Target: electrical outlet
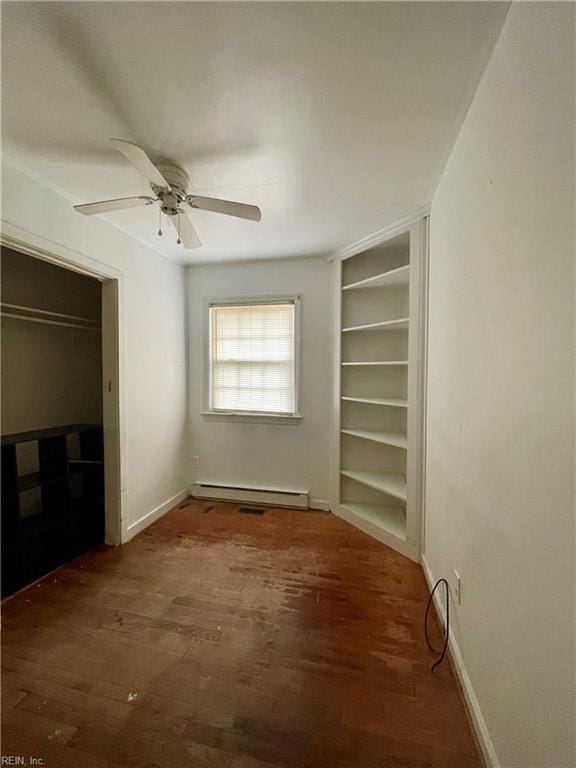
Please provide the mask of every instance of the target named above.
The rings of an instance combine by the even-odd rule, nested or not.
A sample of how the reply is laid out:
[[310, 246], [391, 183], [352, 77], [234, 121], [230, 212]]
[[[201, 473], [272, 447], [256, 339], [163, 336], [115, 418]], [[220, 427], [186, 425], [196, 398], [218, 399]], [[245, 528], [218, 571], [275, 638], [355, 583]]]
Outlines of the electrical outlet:
[[462, 580], [457, 570], [454, 570], [454, 582], [453, 586], [454, 590], [454, 596], [456, 601], [458, 605], [461, 605], [462, 589]]
[[192, 464], [193, 468], [198, 469], [200, 465], [200, 457], [198, 456], [193, 456], [192, 459]]

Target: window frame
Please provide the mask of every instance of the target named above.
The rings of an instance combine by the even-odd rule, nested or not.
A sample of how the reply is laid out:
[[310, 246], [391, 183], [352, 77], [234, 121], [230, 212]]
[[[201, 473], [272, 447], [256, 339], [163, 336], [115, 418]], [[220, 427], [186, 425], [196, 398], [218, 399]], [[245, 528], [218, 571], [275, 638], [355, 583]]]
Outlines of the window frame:
[[[297, 423], [301, 420], [300, 407], [301, 340], [301, 307], [302, 297], [298, 294], [266, 295], [253, 296], [215, 297], [204, 299], [204, 327], [203, 331], [204, 353], [204, 369], [203, 373], [204, 387], [204, 409], [201, 414], [205, 420], [224, 421], [278, 423]], [[294, 310], [294, 413], [286, 413], [251, 411], [233, 411], [212, 408], [212, 339], [211, 308], [215, 306], [222, 306], [287, 304], [292, 302]]]

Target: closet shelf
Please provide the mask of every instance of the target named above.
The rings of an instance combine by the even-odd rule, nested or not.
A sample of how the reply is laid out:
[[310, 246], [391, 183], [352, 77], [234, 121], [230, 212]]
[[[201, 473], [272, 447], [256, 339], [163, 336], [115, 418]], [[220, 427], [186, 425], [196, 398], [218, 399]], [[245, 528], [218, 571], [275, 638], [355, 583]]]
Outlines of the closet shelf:
[[409, 264], [396, 269], [387, 271], [383, 273], [346, 285], [342, 286], [342, 291], [350, 290], [369, 289], [402, 284], [408, 284], [409, 280]]
[[365, 398], [346, 396], [340, 398], [344, 401], [362, 403], [375, 405], [408, 408], [408, 401], [404, 399], [390, 398], [385, 399]]
[[402, 508], [374, 504], [343, 501], [341, 507], [355, 517], [359, 518], [363, 521], [370, 523], [388, 533], [399, 538], [404, 541], [406, 538], [406, 523]]
[[404, 366], [408, 366], [408, 361], [357, 361], [353, 362], [342, 362], [342, 366]]
[[372, 430], [364, 430], [346, 429], [344, 428], [340, 431], [344, 434], [358, 438], [367, 440], [382, 444], [390, 445], [404, 449], [407, 449], [407, 436], [404, 434], [391, 432]]
[[353, 470], [341, 470], [342, 475], [374, 489], [380, 491], [400, 500], [406, 502], [407, 496], [407, 487], [405, 477], [399, 474], [375, 471]]
[[374, 331], [383, 330], [390, 330], [409, 329], [409, 318], [401, 318], [399, 319], [376, 322], [362, 325], [347, 327], [342, 329], [342, 333]]

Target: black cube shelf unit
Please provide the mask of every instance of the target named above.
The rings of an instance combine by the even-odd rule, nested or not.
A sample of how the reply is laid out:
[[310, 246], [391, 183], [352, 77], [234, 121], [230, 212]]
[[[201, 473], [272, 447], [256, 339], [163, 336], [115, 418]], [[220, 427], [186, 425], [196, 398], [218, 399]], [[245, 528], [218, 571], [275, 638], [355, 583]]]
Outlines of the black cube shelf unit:
[[75, 424], [36, 431], [5, 435], [1, 439], [2, 482], [1, 520], [2, 528], [2, 596], [10, 594], [44, 575], [59, 565], [104, 542], [104, 501], [103, 434], [101, 425]]

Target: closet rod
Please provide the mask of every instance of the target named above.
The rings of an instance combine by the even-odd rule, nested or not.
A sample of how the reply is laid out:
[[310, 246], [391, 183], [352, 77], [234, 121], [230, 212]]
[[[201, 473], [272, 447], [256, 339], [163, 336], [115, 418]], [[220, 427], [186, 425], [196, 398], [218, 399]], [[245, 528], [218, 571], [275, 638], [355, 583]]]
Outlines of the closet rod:
[[0, 303], [0, 314], [5, 317], [44, 324], [54, 325], [82, 329], [99, 331], [101, 326], [98, 321], [87, 318], [35, 308], [27, 306], [7, 303]]
[[96, 326], [90, 326], [61, 321], [57, 321], [40, 318], [30, 317], [22, 315], [10, 313], [2, 311], [1, 316], [6, 318], [22, 320], [28, 322], [35, 322], [35, 323], [52, 325], [100, 332], [100, 327]]

